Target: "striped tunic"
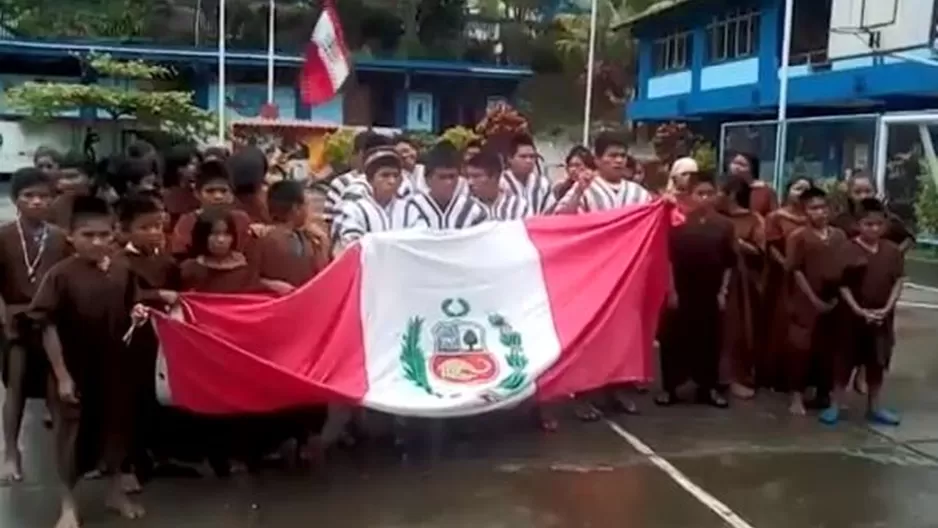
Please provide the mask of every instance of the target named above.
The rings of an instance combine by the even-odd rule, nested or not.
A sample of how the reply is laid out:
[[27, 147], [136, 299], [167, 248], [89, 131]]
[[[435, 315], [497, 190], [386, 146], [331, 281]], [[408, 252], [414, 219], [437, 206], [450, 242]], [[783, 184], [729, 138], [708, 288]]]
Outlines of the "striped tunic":
[[477, 225], [485, 221], [488, 216], [484, 207], [476, 200], [465, 194], [456, 194], [444, 210], [426, 193], [416, 193], [407, 198], [404, 210], [404, 225], [408, 227], [426, 227], [432, 229], [460, 229]]
[[354, 170], [337, 176], [329, 182], [329, 187], [327, 191], [326, 213], [329, 218], [336, 218], [339, 214], [343, 204], [343, 197], [352, 185], [358, 182], [364, 182], [365, 178], [364, 173]]
[[532, 172], [529, 176], [526, 183], [522, 184], [509, 169], [503, 173], [500, 183], [502, 190], [525, 199], [532, 215], [550, 214], [556, 205], [557, 201], [552, 192], [552, 183], [548, 175], [538, 172]]
[[[613, 184], [600, 177], [595, 177], [583, 192], [579, 194], [576, 187], [570, 189], [560, 201], [558, 209], [572, 208], [579, 212], [607, 211], [624, 206], [650, 203], [655, 197], [639, 184], [628, 180], [623, 180], [617, 184]], [[577, 199], [577, 203], [574, 208], [570, 202]]]
[[522, 198], [516, 195], [505, 192], [501, 192], [493, 204], [489, 205], [475, 198], [486, 211], [488, 219], [500, 221], [522, 219], [530, 215], [530, 209], [527, 202]]
[[354, 200], [345, 201], [342, 205], [340, 213], [333, 224], [334, 240], [343, 247], [359, 239], [368, 233], [382, 232], [401, 229], [405, 227], [403, 220], [404, 202], [399, 200], [394, 200], [384, 207], [377, 203], [369, 193], [366, 194]]
[[[364, 178], [353, 182], [346, 187], [341, 198], [342, 202], [356, 200], [363, 196], [372, 194], [371, 186]], [[396, 195], [398, 199], [403, 199], [414, 193], [410, 180], [403, 179], [399, 187]]]

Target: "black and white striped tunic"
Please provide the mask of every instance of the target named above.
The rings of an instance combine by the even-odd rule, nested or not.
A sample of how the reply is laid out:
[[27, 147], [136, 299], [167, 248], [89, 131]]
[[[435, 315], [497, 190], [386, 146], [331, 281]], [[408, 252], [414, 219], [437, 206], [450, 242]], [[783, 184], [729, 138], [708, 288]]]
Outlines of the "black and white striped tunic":
[[376, 202], [369, 192], [357, 199], [343, 202], [340, 212], [333, 224], [333, 234], [338, 246], [344, 247], [359, 239], [368, 233], [385, 232], [404, 228], [404, 201], [398, 200], [393, 200], [385, 207]]
[[500, 221], [522, 219], [530, 215], [530, 209], [528, 204], [522, 197], [502, 191], [493, 204], [489, 205], [479, 200], [479, 202], [486, 211], [489, 220], [493, 220]]
[[509, 170], [503, 173], [500, 184], [502, 190], [522, 198], [526, 201], [532, 215], [550, 214], [558, 202], [552, 192], [552, 183], [549, 177], [545, 174], [537, 172], [532, 172], [524, 184]]
[[560, 201], [559, 209], [563, 209], [569, 206], [572, 200], [577, 199], [578, 203], [575, 208], [579, 212], [606, 211], [625, 206], [650, 203], [655, 197], [639, 184], [628, 180], [623, 180], [615, 185], [600, 177], [596, 177], [591, 181], [589, 186], [577, 197], [578, 193], [576, 187], [570, 189]]
[[330, 181], [327, 193], [326, 212], [327, 216], [334, 219], [339, 215], [343, 204], [343, 197], [349, 189], [349, 187], [359, 182], [364, 182], [365, 178], [364, 173], [354, 170], [337, 176]]
[[476, 200], [466, 194], [456, 194], [445, 209], [441, 208], [427, 193], [416, 193], [407, 198], [404, 210], [404, 225], [408, 227], [426, 227], [432, 229], [460, 229], [477, 225], [485, 221], [488, 216], [484, 207]]

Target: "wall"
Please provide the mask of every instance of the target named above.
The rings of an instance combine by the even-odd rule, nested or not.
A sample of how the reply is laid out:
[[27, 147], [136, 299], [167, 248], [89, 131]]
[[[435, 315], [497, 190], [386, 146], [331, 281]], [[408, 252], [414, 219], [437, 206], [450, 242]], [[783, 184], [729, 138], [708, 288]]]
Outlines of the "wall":
[[[274, 91], [274, 102], [278, 107], [280, 119], [288, 120], [303, 119], [325, 124], [344, 124], [343, 95], [339, 94], [330, 101], [309, 109], [309, 116], [300, 110], [301, 106], [296, 89], [292, 86], [275, 86]], [[226, 114], [228, 121], [233, 120], [259, 117], [261, 108], [267, 101], [267, 85], [262, 83], [239, 83], [226, 86]], [[206, 105], [209, 110], [217, 111], [218, 105], [218, 83], [210, 83], [208, 87]]]
[[[894, 18], [893, 12], [895, 8], [895, 23], [871, 31], [880, 33], [880, 51], [894, 51], [924, 46], [929, 43], [932, 31], [935, 0], [832, 0], [831, 32], [828, 49], [829, 59], [834, 60], [871, 53], [867, 36], [837, 32], [845, 28], [855, 28], [862, 25], [871, 27], [877, 24], [889, 24]], [[865, 12], [861, 19], [861, 10]]]

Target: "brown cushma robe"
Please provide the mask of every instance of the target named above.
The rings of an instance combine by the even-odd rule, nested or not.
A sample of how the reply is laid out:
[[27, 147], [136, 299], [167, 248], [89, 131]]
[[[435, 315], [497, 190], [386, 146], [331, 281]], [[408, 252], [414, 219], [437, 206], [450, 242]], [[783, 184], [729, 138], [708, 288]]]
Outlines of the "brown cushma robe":
[[71, 193], [61, 194], [54, 198], [49, 207], [48, 214], [48, 221], [66, 231], [70, 230], [70, 223], [73, 206], [76, 195]]
[[[904, 275], [904, 258], [897, 244], [887, 240], [881, 240], [877, 251], [872, 253], [852, 239], [844, 245], [843, 253], [844, 265], [842, 284], [850, 290], [860, 307], [870, 309], [883, 309], [888, 302], [894, 286]], [[857, 316], [844, 305], [841, 311], [843, 318], [842, 334], [845, 345], [843, 353], [835, 365], [835, 374], [839, 383], [846, 386], [854, 366], [866, 366], [868, 378], [872, 376], [872, 383], [881, 382], [883, 372], [889, 365], [895, 340], [893, 314], [880, 325], [871, 325]]]
[[208, 266], [197, 258], [185, 260], [180, 266], [180, 291], [195, 291], [205, 293], [230, 294], [245, 293], [267, 293], [266, 289], [261, 285], [259, 271], [256, 265], [247, 262], [229, 269], [222, 269]]
[[805, 225], [806, 221], [803, 216], [797, 216], [783, 208], [770, 213], [765, 219], [766, 253], [766, 270], [763, 295], [765, 330], [765, 349], [756, 358], [756, 373], [758, 386], [781, 390], [787, 390], [784, 373], [785, 366], [784, 359], [787, 349], [786, 345], [788, 330], [788, 296], [791, 285], [791, 273], [771, 256], [770, 250], [774, 248], [784, 257], [786, 250], [786, 240], [793, 231]]
[[[176, 224], [170, 240], [170, 253], [175, 256], [184, 258], [189, 256], [192, 240], [192, 232], [200, 212], [196, 210], [183, 215]], [[250, 232], [251, 221], [249, 215], [238, 209], [231, 209], [237, 231], [237, 241], [236, 250], [243, 252], [248, 251], [253, 241], [253, 237]]]
[[312, 241], [306, 234], [281, 226], [277, 226], [256, 242], [253, 255], [256, 260], [262, 278], [283, 281], [297, 287], [303, 285], [323, 269], [328, 262], [328, 247], [322, 248], [320, 241]]
[[167, 232], [171, 232], [181, 216], [199, 209], [200, 204], [191, 187], [184, 187], [176, 186], [164, 190], [163, 195], [163, 200], [165, 208], [170, 220], [166, 225]]
[[[26, 342], [20, 342], [20, 338], [15, 320], [16, 316], [26, 310], [43, 278], [54, 265], [70, 255], [71, 247], [64, 232], [56, 226], [49, 225], [43, 252], [34, 271], [34, 278], [30, 281], [16, 221], [0, 225], [0, 295], [5, 305], [2, 324], [5, 335], [8, 341], [28, 346]], [[48, 373], [44, 352], [29, 347], [27, 356], [26, 377], [24, 389], [26, 397], [45, 397], [45, 379]], [[38, 241], [27, 232], [25, 239], [28, 258], [31, 263], [39, 250]], [[8, 382], [8, 355], [3, 353], [0, 371], [4, 385]]]
[[691, 212], [683, 225], [673, 228], [669, 237], [669, 247], [678, 301], [677, 309], [666, 309], [660, 338], [662, 379], [665, 390], [673, 393], [688, 377], [693, 379], [701, 390], [709, 390], [716, 386], [718, 379], [720, 348], [721, 315], [717, 300], [725, 271], [737, 263], [733, 223], [721, 215]]
[[252, 223], [256, 223], [267, 224], [271, 223], [271, 218], [266, 204], [261, 196], [257, 195], [249, 195], [247, 196], [238, 196], [235, 200], [235, 207], [248, 215]]
[[54, 324], [58, 332], [65, 364], [75, 383], [80, 401], [78, 405], [67, 404], [56, 399], [53, 403], [57, 420], [77, 421], [79, 430], [75, 452], [78, 474], [94, 469], [102, 459], [113, 469], [124, 460], [133, 426], [132, 421], [137, 388], [132, 377], [126, 375], [130, 367], [128, 354], [123, 338], [131, 323], [130, 313], [137, 293], [130, 267], [124, 259], [114, 258], [105, 272], [94, 263], [76, 256], [71, 256], [57, 264], [49, 271], [26, 313], [27, 317], [41, 325]]
[[739, 210], [725, 213], [728, 219], [733, 223], [736, 240], [745, 242], [755, 247], [757, 252], [753, 254], [739, 248], [738, 258], [729, 287], [723, 321], [723, 351], [724, 377], [740, 383], [749, 384], [754, 383], [755, 353], [757, 349], [756, 336], [764, 333], [756, 325], [762, 321], [761, 296], [763, 285], [763, 272], [765, 261], [765, 237], [764, 222], [761, 216], [749, 210]]
[[[792, 279], [788, 304], [789, 320], [786, 360], [787, 383], [790, 391], [803, 391], [807, 386], [812, 369], [820, 365], [825, 367], [820, 373], [821, 379], [816, 380], [819, 386], [828, 386], [831, 373], [826, 369], [838, 352], [834, 349], [841, 344], [836, 342], [836, 318], [834, 312], [819, 314], [806, 296]], [[808, 226], [794, 231], [787, 240], [788, 253], [787, 257], [792, 273], [799, 271], [803, 273], [813, 292], [825, 303], [837, 299], [842, 263], [841, 253], [847, 240], [845, 234], [838, 228], [830, 227], [827, 239], [822, 239], [815, 230]]]
[[765, 217], [778, 208], [778, 200], [775, 191], [765, 183], [757, 180], [751, 184], [750, 209], [753, 211]]

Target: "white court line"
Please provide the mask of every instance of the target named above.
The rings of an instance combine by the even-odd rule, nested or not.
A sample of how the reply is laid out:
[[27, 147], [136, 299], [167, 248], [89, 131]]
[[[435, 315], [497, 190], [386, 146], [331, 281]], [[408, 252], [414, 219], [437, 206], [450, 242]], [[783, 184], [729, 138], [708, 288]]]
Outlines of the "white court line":
[[929, 292], [938, 293], [938, 287], [934, 287], [910, 282], [906, 282], [904, 286], [911, 289]]
[[916, 308], [934, 310], [938, 310], [938, 304], [932, 303], [913, 302], [907, 301], [898, 301], [896, 306], [907, 308]]
[[650, 447], [616, 423], [607, 419], [606, 423], [615, 433], [626, 441], [637, 451], [644, 456], [653, 464], [666, 473], [669, 477], [717, 515], [726, 523], [733, 528], [755, 528], [715, 497], [694, 483], [685, 475], [665, 459], [656, 454]]

